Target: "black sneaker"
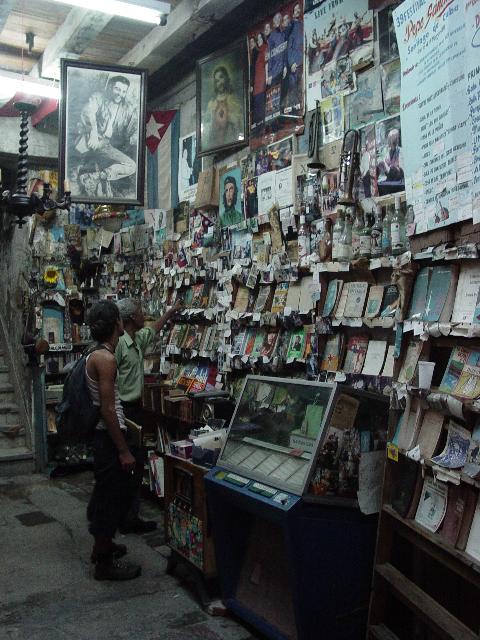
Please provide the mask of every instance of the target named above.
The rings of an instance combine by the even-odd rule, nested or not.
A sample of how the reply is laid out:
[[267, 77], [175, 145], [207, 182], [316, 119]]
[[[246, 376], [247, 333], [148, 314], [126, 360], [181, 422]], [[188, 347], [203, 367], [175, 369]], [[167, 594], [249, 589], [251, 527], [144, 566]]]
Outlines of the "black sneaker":
[[138, 565], [122, 561], [112, 560], [111, 558], [108, 560], [98, 560], [95, 567], [94, 578], [100, 581], [106, 580], [111, 581], [124, 581], [134, 579], [141, 575], [141, 567]]
[[157, 523], [154, 521], [147, 521], [140, 518], [135, 518], [137, 519], [127, 521], [124, 525], [120, 526], [119, 529], [120, 533], [125, 534], [132, 533], [141, 534], [153, 531], [157, 529]]
[[[116, 544], [112, 542], [112, 546], [113, 558], [115, 560], [121, 558], [127, 554], [127, 549], [126, 545], [120, 544]], [[93, 563], [97, 562], [97, 554], [95, 550], [93, 550], [91, 556], [91, 562]]]

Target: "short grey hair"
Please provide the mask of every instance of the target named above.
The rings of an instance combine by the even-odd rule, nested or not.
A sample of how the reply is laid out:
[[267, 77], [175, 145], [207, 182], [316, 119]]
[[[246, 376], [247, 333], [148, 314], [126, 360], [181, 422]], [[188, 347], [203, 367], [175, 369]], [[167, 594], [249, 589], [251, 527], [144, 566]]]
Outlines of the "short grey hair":
[[123, 321], [131, 320], [131, 317], [141, 309], [141, 302], [133, 298], [125, 298], [117, 302], [117, 306], [119, 310], [120, 316]]

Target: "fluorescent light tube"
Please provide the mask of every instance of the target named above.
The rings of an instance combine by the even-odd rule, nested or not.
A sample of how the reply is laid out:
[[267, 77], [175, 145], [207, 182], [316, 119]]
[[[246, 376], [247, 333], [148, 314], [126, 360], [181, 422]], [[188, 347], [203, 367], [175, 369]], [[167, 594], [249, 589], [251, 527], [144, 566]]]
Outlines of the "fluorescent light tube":
[[161, 2], [154, 5], [147, 0], [138, 4], [133, 0], [131, 4], [129, 1], [113, 0], [52, 0], [59, 3], [65, 4], [112, 15], [149, 23], [159, 24], [161, 15], [169, 12], [170, 6], [168, 2]]
[[17, 92], [59, 100], [60, 98], [60, 88], [47, 82], [38, 81], [31, 79], [26, 79], [26, 77], [18, 74], [0, 71], [1, 92], [4, 97], [9, 92], [13, 95]]

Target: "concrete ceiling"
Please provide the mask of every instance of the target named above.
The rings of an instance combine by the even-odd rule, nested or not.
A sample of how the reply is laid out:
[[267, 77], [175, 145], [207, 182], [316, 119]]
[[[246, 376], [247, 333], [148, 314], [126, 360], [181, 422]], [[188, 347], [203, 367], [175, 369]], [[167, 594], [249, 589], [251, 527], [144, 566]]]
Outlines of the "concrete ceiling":
[[[59, 59], [65, 57], [100, 64], [120, 64], [148, 69], [150, 77], [161, 75], [162, 69], [173, 62], [199, 39], [211, 47], [213, 43], [202, 37], [213, 28], [224, 25], [234, 11], [247, 17], [251, 9], [242, 14], [241, 5], [264, 5], [263, 1], [253, 0], [171, 0], [172, 9], [166, 26], [157, 26], [73, 7], [48, 0], [0, 0], [0, 69], [39, 78], [59, 79]], [[28, 32], [33, 34], [33, 46], [30, 51], [26, 40]], [[234, 30], [238, 28], [238, 21]]]

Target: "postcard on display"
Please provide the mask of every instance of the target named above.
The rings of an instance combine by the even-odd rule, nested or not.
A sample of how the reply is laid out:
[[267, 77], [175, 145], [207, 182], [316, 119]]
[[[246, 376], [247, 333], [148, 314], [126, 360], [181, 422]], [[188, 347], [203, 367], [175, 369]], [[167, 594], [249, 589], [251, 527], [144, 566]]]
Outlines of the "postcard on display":
[[360, 179], [358, 199], [361, 200], [378, 196], [377, 166], [376, 149], [376, 133], [374, 124], [370, 124], [360, 128]]
[[326, 64], [323, 71], [323, 77], [321, 85], [321, 99], [338, 94], [347, 94], [356, 91], [356, 75], [353, 69], [352, 59], [348, 56], [342, 56]]
[[386, 115], [393, 115], [399, 113], [400, 109], [401, 66], [400, 61], [397, 59], [381, 66], [381, 83], [383, 95], [384, 109]]
[[356, 75], [356, 83], [357, 87], [356, 91], [345, 97], [345, 105], [346, 123], [349, 128], [355, 128], [367, 124], [384, 116], [383, 102], [382, 97], [380, 68], [377, 66]]
[[398, 57], [399, 52], [393, 19], [394, 6], [388, 6], [378, 11], [377, 17], [378, 34], [379, 50], [379, 56], [381, 64]]
[[400, 116], [394, 116], [376, 123], [375, 127], [376, 135], [376, 170], [378, 186], [378, 193], [380, 196], [396, 192], [405, 190], [404, 158], [403, 158]]
[[253, 218], [258, 216], [258, 203], [257, 182], [257, 178], [255, 177], [253, 178], [249, 178], [243, 181], [243, 200], [245, 215], [245, 219]]
[[232, 260], [238, 260], [251, 259], [252, 238], [252, 234], [245, 231], [232, 230], [232, 247], [231, 252], [232, 256]]
[[192, 132], [186, 136], [180, 138], [179, 143], [178, 185], [178, 193], [179, 201], [189, 200], [192, 204], [195, 200], [199, 174], [202, 169], [202, 161], [200, 157], [197, 157], [196, 150], [196, 133]]
[[328, 171], [321, 174], [322, 211], [323, 215], [328, 215], [334, 213], [336, 210], [338, 200], [340, 196], [340, 191], [338, 185], [338, 171]]
[[342, 138], [344, 133], [344, 124], [345, 120], [344, 105], [344, 97], [340, 95], [341, 96], [332, 96], [321, 101], [322, 122], [323, 132], [323, 143], [326, 144]]
[[258, 178], [257, 192], [258, 198], [258, 211], [259, 215], [263, 215], [267, 214], [275, 202], [275, 172], [272, 171], [261, 175]]
[[341, 3], [331, 2], [318, 3], [313, 0], [306, 0], [305, 11], [306, 72], [307, 110], [315, 109], [316, 100], [321, 98], [322, 83], [328, 76], [329, 71], [339, 58], [347, 56], [351, 59], [353, 71], [370, 63], [373, 56], [373, 44], [374, 40], [373, 25], [373, 12], [368, 10], [368, 0], [345, 0]]
[[275, 172], [275, 201], [281, 210], [282, 209], [294, 204], [293, 203], [292, 178], [292, 169], [291, 166]]

